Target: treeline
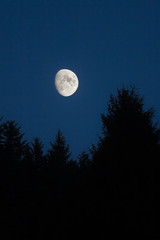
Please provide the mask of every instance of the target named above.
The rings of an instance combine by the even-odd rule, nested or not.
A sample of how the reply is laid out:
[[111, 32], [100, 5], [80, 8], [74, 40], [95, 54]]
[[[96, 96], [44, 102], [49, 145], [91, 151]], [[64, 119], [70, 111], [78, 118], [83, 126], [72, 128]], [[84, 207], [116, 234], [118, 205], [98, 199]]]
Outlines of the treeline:
[[39, 138], [35, 138], [32, 143], [28, 143], [24, 138], [24, 134], [21, 133], [21, 129], [15, 121], [8, 121], [4, 122], [1, 118], [0, 131], [0, 217], [1, 239], [4, 233], [3, 239], [22, 239], [26, 240], [33, 239], [90, 239], [94, 238], [101, 239], [114, 239], [115, 237], [140, 238], [148, 237], [151, 239], [160, 239], [160, 233], [159, 226], [160, 204], [160, 130], [153, 121], [154, 113], [153, 107], [145, 111], [144, 106], [143, 98], [137, 94], [135, 88], [131, 87], [130, 89], [123, 88], [117, 91], [117, 96], [111, 95], [107, 106], [107, 114], [101, 114], [103, 135], [100, 137], [96, 146], [92, 145], [90, 148], [90, 155], [83, 151], [78, 157], [78, 161], [71, 159], [71, 153], [69, 147], [61, 131], [59, 130], [54, 141], [50, 143], [50, 147], [45, 155], [43, 151], [43, 144]]

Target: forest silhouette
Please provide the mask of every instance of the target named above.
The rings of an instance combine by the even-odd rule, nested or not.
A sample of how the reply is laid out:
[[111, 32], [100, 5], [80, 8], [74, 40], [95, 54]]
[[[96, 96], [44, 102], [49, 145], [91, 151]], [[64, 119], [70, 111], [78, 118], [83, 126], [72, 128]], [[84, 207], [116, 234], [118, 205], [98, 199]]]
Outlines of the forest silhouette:
[[122, 237], [133, 238], [148, 237], [151, 239], [160, 239], [159, 217], [160, 211], [160, 130], [154, 122], [154, 108], [144, 110], [144, 99], [138, 95], [134, 87], [128, 88], [117, 89], [117, 96], [111, 94], [109, 101], [106, 107], [107, 113], [101, 115], [103, 135], [99, 137], [97, 145], [90, 146], [90, 155], [85, 152], [80, 153], [77, 160], [72, 160], [70, 149], [61, 131], [58, 131], [54, 141], [50, 143], [50, 147], [45, 155], [42, 141], [37, 137], [30, 143], [24, 139], [24, 135], [21, 131], [21, 127], [14, 121], [5, 121], [1, 117], [0, 130], [0, 203], [1, 237], [4, 235], [3, 239], [18, 239], [25, 240], [36, 239], [40, 240], [45, 239], [90, 239], [94, 238], [99, 239], [112, 239]]

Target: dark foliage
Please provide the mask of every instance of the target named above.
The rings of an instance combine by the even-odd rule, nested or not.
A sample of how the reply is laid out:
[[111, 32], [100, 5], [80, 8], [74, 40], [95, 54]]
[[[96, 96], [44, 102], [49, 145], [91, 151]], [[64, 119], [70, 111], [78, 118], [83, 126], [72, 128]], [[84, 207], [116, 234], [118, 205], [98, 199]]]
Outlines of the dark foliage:
[[160, 169], [160, 130], [153, 121], [154, 113], [152, 108], [145, 111], [143, 100], [136, 92], [135, 88], [127, 89], [123, 88], [117, 91], [117, 96], [111, 95], [107, 108], [107, 115], [101, 114], [103, 135], [99, 139], [97, 146], [92, 146], [91, 151], [91, 158], [87, 153], [83, 152], [78, 156], [78, 161], [71, 159], [71, 153], [62, 132], [59, 130], [56, 136], [54, 143], [50, 142], [50, 148], [45, 156], [43, 152], [43, 144], [38, 137], [30, 144], [23, 140], [24, 134], [21, 133], [21, 129], [14, 120], [5, 122], [1, 118], [0, 131], [0, 205], [1, 237], [4, 232], [7, 239], [22, 239], [26, 240], [35, 239], [90, 239], [95, 238], [99, 239], [132, 238], [141, 238], [160, 239], [159, 222], [160, 209], [159, 205], [160, 199], [160, 181], [159, 177]]
[[66, 143], [65, 139], [61, 131], [59, 130], [56, 136], [55, 142], [54, 143], [50, 142], [51, 148], [51, 150], [50, 148], [47, 155], [48, 161], [48, 168], [51, 170], [58, 169], [60, 170], [66, 166], [68, 160], [69, 160], [71, 153], [69, 151], [69, 147]]
[[31, 144], [31, 149], [30, 149], [33, 162], [35, 169], [35, 171], [39, 172], [43, 171], [43, 170], [46, 166], [46, 159], [43, 153], [43, 146], [44, 146], [43, 144], [37, 136]]
[[10, 160], [10, 163], [14, 163], [12, 162], [17, 161], [23, 160], [22, 159], [24, 153], [26, 141], [23, 141], [23, 134], [20, 133], [20, 127], [16, 126], [19, 125], [14, 121], [7, 121], [7, 122], [3, 124], [3, 133], [2, 131], [3, 140], [2, 142], [4, 150], [4, 154], [6, 158], [6, 159]]

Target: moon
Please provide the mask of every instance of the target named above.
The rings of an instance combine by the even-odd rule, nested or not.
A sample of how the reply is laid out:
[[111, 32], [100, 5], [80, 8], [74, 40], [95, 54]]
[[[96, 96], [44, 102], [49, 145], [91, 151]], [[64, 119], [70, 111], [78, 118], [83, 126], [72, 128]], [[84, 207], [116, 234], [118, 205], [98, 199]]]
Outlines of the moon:
[[70, 70], [66, 69], [62, 69], [58, 71], [55, 77], [55, 86], [59, 94], [65, 97], [71, 96], [71, 95], [75, 93], [78, 87], [79, 83], [78, 79], [75, 73]]

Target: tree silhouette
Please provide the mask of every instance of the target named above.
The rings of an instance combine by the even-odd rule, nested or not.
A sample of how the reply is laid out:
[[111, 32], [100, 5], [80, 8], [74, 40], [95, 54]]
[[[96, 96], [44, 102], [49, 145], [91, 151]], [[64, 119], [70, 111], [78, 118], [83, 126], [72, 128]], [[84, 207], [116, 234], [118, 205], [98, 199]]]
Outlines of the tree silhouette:
[[3, 164], [3, 160], [4, 156], [3, 155], [4, 151], [3, 142], [3, 123], [1, 123], [2, 119], [1, 117], [0, 120], [0, 166], [4, 165]]
[[34, 137], [34, 141], [31, 144], [31, 150], [32, 158], [36, 171], [38, 171], [38, 172], [42, 170], [43, 167], [44, 169], [45, 165], [45, 158], [43, 154], [43, 148], [44, 144], [42, 143], [38, 137], [36, 137], [35, 139]]
[[0, 119], [0, 147], [2, 147], [3, 139], [3, 124], [1, 123], [2, 119], [1, 117]]
[[89, 168], [91, 164], [91, 160], [89, 159], [89, 155], [85, 152], [84, 151], [78, 156], [78, 160], [80, 168], [84, 170], [85, 169]]
[[71, 154], [69, 150], [69, 145], [66, 144], [66, 141], [61, 131], [59, 129], [58, 132], [56, 136], [55, 142], [54, 143], [50, 142], [51, 148], [51, 150], [50, 148], [47, 155], [48, 161], [48, 168], [52, 171], [58, 171], [64, 168], [69, 159]]
[[[116, 163], [112, 162], [112, 165], [120, 168], [127, 167], [134, 169], [140, 167], [141, 163], [143, 166], [143, 159], [145, 162], [145, 166], [149, 163], [144, 158], [149, 151], [149, 149], [152, 153], [156, 151], [155, 148], [158, 149], [160, 136], [160, 130], [156, 128], [156, 124], [153, 123], [154, 110], [151, 107], [148, 111], [144, 111], [143, 106], [144, 106], [143, 99], [135, 92], [135, 88], [131, 86], [131, 90], [125, 89], [117, 90], [118, 95], [119, 96], [115, 97], [111, 94], [110, 98], [107, 110], [108, 110], [107, 115], [102, 114], [101, 117], [103, 125], [103, 133], [104, 137], [100, 137], [97, 149], [94, 149], [93, 154], [96, 154], [98, 148], [99, 154], [104, 155], [105, 158], [111, 154], [122, 160]], [[109, 161], [105, 164], [111, 164]], [[133, 161], [130, 161], [132, 157]], [[127, 159], [130, 158], [130, 160]]]
[[144, 111], [144, 105], [143, 98], [138, 95], [134, 87], [127, 89], [123, 87], [121, 90], [117, 90], [117, 96], [111, 95], [107, 107], [107, 114], [101, 114], [102, 126], [103, 135], [99, 137], [97, 146], [92, 145], [90, 152], [91, 156], [85, 152], [81, 153], [76, 161], [70, 158], [71, 154], [69, 147], [61, 131], [58, 131], [54, 142], [50, 142], [50, 148], [45, 156], [43, 152], [43, 145], [39, 138], [35, 138], [31, 143], [24, 141], [21, 129], [15, 121], [0, 122], [0, 197], [1, 201], [0, 212], [1, 227], [4, 231], [8, 238], [13, 238], [13, 234], [18, 239], [29, 239], [36, 238], [41, 239], [68, 239], [97, 238], [99, 239], [116, 238], [120, 236], [131, 238], [131, 236], [144, 238], [148, 236], [152, 239], [159, 239], [160, 234], [159, 229], [159, 220], [160, 210], [159, 206], [160, 196], [159, 192], [160, 186], [160, 165], [159, 161], [160, 157], [160, 130], [153, 121], [154, 113], [153, 107]]
[[16, 122], [11, 120], [12, 121], [8, 121], [3, 124], [3, 144], [5, 156], [6, 160], [7, 159], [11, 161], [9, 162], [14, 164], [17, 160], [17, 162], [21, 160], [22, 160], [24, 154], [26, 143], [25, 139], [24, 141], [23, 138], [24, 134], [21, 133], [20, 130], [21, 129]]
[[32, 150], [30, 144], [28, 143], [27, 142], [25, 148], [24, 152], [23, 161], [21, 162], [21, 166], [23, 170], [22, 169], [23, 177], [25, 177], [27, 180], [27, 178], [32, 176], [35, 172], [35, 166], [33, 160]]
[[[133, 231], [134, 226], [138, 233], [142, 232], [149, 233], [153, 232], [153, 224], [152, 222], [155, 216], [154, 208], [155, 198], [154, 193], [159, 189], [155, 190], [156, 183], [156, 175], [158, 179], [159, 163], [159, 149], [160, 131], [153, 122], [154, 110], [151, 108], [145, 112], [143, 100], [136, 92], [134, 87], [131, 87], [131, 91], [122, 87], [122, 90], [117, 90], [117, 95], [115, 98], [112, 94], [110, 98], [107, 110], [108, 110], [107, 115], [102, 114], [101, 116], [103, 125], [103, 137], [100, 137], [97, 147], [93, 149], [93, 163], [95, 175], [98, 183], [99, 189], [107, 189], [110, 200], [110, 204], [115, 207], [112, 213], [112, 218], [114, 218], [114, 224], [119, 225], [119, 230], [122, 230], [122, 224], [126, 227], [126, 231]], [[117, 222], [121, 219], [121, 225]], [[147, 228], [147, 224], [151, 227]], [[145, 225], [144, 222], [148, 222]]]
[[31, 163], [32, 162], [33, 162], [32, 150], [30, 144], [28, 143], [27, 142], [25, 146], [24, 155], [23, 162], [26, 162], [27, 161]]

